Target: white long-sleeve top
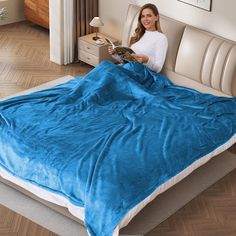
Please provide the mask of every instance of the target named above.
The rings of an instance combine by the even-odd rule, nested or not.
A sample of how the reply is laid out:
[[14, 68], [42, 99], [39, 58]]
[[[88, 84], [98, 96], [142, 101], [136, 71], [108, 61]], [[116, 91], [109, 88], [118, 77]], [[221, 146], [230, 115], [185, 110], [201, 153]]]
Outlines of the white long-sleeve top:
[[146, 30], [144, 34], [139, 41], [138, 41], [131, 46], [132, 50], [137, 54], [143, 54], [149, 57], [149, 59], [147, 63], [146, 64], [149, 68], [157, 72], [160, 72], [164, 64], [166, 56], [168, 46], [168, 42], [167, 38], [164, 34], [157, 31], [148, 31]]

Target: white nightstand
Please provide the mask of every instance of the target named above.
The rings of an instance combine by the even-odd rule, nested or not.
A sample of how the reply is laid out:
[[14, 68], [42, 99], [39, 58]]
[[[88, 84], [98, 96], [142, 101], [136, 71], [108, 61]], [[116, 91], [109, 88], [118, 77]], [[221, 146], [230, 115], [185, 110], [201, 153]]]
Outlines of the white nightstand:
[[98, 36], [103, 39], [105, 43], [103, 45], [99, 45], [92, 39], [95, 35], [95, 33], [91, 33], [93, 34], [86, 35], [78, 38], [78, 54], [79, 60], [83, 61], [84, 62], [93, 66], [95, 66], [99, 63], [104, 60], [108, 60], [113, 61], [113, 59], [109, 53], [108, 52], [108, 46], [110, 46], [106, 43], [105, 38], [105, 37], [109, 38], [115, 45], [118, 41], [117, 40], [99, 33]]

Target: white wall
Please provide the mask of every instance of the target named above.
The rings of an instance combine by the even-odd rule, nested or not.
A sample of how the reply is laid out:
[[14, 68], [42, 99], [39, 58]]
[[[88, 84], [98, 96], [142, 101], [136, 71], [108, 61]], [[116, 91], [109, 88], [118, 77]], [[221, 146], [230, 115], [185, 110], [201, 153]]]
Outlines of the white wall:
[[129, 4], [132, 3], [132, 4], [136, 4], [136, 0], [99, 0], [99, 15], [104, 23], [104, 26], [99, 28], [100, 32], [113, 37], [120, 40], [122, 37], [122, 27], [125, 20], [127, 9]]
[[104, 21], [105, 25], [104, 27], [100, 28], [100, 32], [104, 33], [108, 35], [116, 38], [121, 39], [122, 35], [122, 30], [127, 8], [129, 3], [137, 4], [141, 6], [146, 3], [150, 2], [156, 4], [161, 14], [165, 15], [183, 22], [211, 32], [219, 35], [226, 38], [236, 41], [236, 0], [212, 0], [212, 11], [210, 12], [197, 8], [176, 0], [128, 0], [130, 1], [122, 0], [117, 1], [113, 0], [100, 0], [99, 6], [100, 16], [103, 21]]
[[7, 17], [6, 19], [0, 21], [0, 25], [2, 25], [16, 22], [21, 21], [25, 19], [24, 16], [23, 10], [24, 8], [24, 0], [0, 0], [0, 8], [6, 7], [8, 12]]

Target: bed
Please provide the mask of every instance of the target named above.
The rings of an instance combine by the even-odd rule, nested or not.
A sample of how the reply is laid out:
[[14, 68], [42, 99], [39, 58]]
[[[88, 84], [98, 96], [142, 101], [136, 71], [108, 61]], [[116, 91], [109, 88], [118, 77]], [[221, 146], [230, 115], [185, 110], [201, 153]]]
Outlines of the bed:
[[[164, 192], [174, 186], [199, 167], [215, 169], [222, 167], [222, 161], [227, 164], [224, 169], [215, 174], [210, 178], [217, 180], [236, 166], [234, 155], [225, 151], [235, 143], [235, 112], [236, 100], [231, 98], [236, 95], [235, 72], [235, 62], [236, 50], [235, 43], [212, 35], [162, 16], [162, 24], [169, 41], [169, 49], [165, 66], [163, 73], [168, 75], [169, 79], [164, 75], [158, 75], [139, 64], [133, 63], [120, 67], [108, 62], [103, 62], [84, 78], [73, 79], [69, 77], [23, 92], [29, 96], [14, 97], [9, 100], [2, 101], [1, 124], [5, 124], [1, 134], [1, 169], [0, 174], [4, 182], [11, 182], [27, 190], [45, 200], [68, 208], [73, 215], [73, 219], [84, 222], [91, 235], [119, 235], [119, 229], [127, 225], [135, 215], [158, 195], [162, 196]], [[102, 206], [93, 198], [96, 194], [90, 184], [94, 182], [102, 196], [106, 190], [106, 181], [96, 182], [96, 180], [108, 176], [110, 180], [120, 172], [124, 173], [123, 179], [116, 182], [111, 182], [112, 188], [105, 196], [105, 202], [111, 203], [110, 195], [114, 198], [119, 193], [116, 188], [118, 184], [121, 190], [121, 195], [127, 191], [124, 178], [131, 178], [128, 187], [134, 186], [137, 181], [139, 186], [143, 186], [143, 176], [146, 181], [144, 185], [156, 179], [148, 191], [143, 195], [143, 188], [139, 189], [134, 203], [132, 194], [125, 195], [124, 199], [116, 209], [116, 214], [107, 215], [108, 205]], [[53, 143], [59, 143], [58, 148], [64, 145], [65, 140], [53, 135], [64, 123], [63, 135], [68, 132], [70, 139], [68, 152], [74, 161], [70, 166], [59, 167], [59, 171], [55, 167], [48, 169], [41, 164], [47, 161], [45, 156], [60, 155], [48, 139], [45, 144], [45, 134], [57, 139], [51, 139]], [[71, 104], [80, 97], [84, 98], [75, 106], [80, 112], [88, 104], [92, 104], [79, 120], [85, 126], [78, 126], [78, 130], [84, 130], [83, 134], [72, 138], [68, 124], [75, 119], [70, 120], [68, 115], [64, 116], [59, 125], [58, 120], [50, 117], [62, 117], [61, 112], [52, 116], [55, 106], [63, 110], [66, 104]], [[75, 146], [81, 144], [81, 154], [84, 158], [79, 166], [85, 165], [84, 171], [77, 171], [83, 176], [87, 169], [92, 171], [91, 178], [89, 182], [89, 191], [84, 191], [78, 200], [75, 191], [88, 188], [83, 181], [78, 183], [82, 187], [65, 190], [71, 181], [67, 173], [77, 166], [78, 160], [73, 157]], [[128, 39], [133, 31], [139, 7], [130, 5], [124, 30], [123, 44], [127, 45]], [[197, 112], [199, 118], [194, 121], [206, 125], [207, 131], [212, 129], [213, 133], [204, 133], [200, 140], [195, 138], [202, 132], [199, 127], [191, 126], [194, 136], [189, 133], [188, 126], [180, 120], [194, 118], [189, 114]], [[48, 153], [42, 152], [42, 160], [34, 159], [33, 164], [37, 163], [34, 175], [30, 173], [28, 178], [28, 171], [27, 167], [32, 161], [29, 156], [38, 157], [40, 148]], [[95, 176], [96, 168], [90, 169], [91, 165], [99, 166], [97, 161], [106, 163], [109, 168], [103, 169]], [[158, 121], [167, 114], [166, 110], [170, 111], [159, 129], [150, 124], [150, 119]], [[83, 197], [87, 199], [87, 193], [93, 197], [86, 203], [87, 209], [92, 208], [93, 214], [89, 213], [83, 205], [79, 202]], [[95, 138], [101, 135], [100, 129], [104, 137], [110, 127], [117, 127], [107, 138], [99, 141]], [[39, 177], [42, 173], [50, 178], [49, 182], [52, 186], [44, 186]], [[156, 156], [162, 156], [163, 162], [158, 162], [163, 168], [157, 167], [153, 169], [152, 164]], [[38, 110], [43, 111], [48, 123], [37, 121]], [[90, 156], [95, 156], [99, 148], [100, 158], [91, 163], [84, 161]], [[45, 104], [45, 100], [55, 99], [59, 93], [62, 98], [58, 103]], [[176, 204], [172, 211], [180, 207], [193, 196], [190, 196]], [[30, 127], [25, 126], [29, 117], [38, 124]], [[28, 139], [28, 132], [20, 130], [23, 126], [24, 130], [35, 129], [34, 135]], [[166, 218], [170, 212], [165, 214], [163, 209], [156, 223]], [[41, 136], [39, 134], [50, 122], [54, 125]], [[134, 235], [143, 234], [134, 232], [126, 227], [124, 234]], [[127, 158], [122, 158], [123, 166], [118, 164], [117, 153]], [[167, 138], [162, 133], [168, 133], [169, 127], [173, 128], [175, 135], [169, 134]], [[224, 134], [216, 138], [216, 129], [225, 130]], [[185, 139], [179, 142], [182, 129], [186, 130]], [[126, 175], [131, 169], [135, 169], [133, 179]], [[19, 112], [16, 118], [12, 124], [11, 116], [15, 111]], [[197, 103], [191, 103], [183, 98], [193, 97]], [[26, 140], [35, 147], [33, 151], [22, 140]], [[206, 163], [216, 155], [220, 155], [212, 164]], [[141, 167], [133, 157], [140, 156], [142, 162]], [[143, 171], [145, 165], [152, 174], [147, 179], [148, 173]], [[179, 125], [174, 125], [169, 116], [179, 121]], [[125, 119], [132, 126], [120, 126]], [[184, 164], [185, 155], [190, 156], [189, 163]], [[60, 182], [54, 178], [63, 172]], [[118, 211], [127, 203], [128, 207], [125, 211]], [[99, 226], [94, 226], [98, 218], [102, 218]], [[210, 63], [215, 64], [209, 73], [206, 66], [212, 66]], [[27, 106], [32, 103], [42, 104], [36, 107]], [[182, 113], [183, 106], [189, 108], [188, 112]], [[74, 142], [77, 138], [83, 141], [87, 144]], [[16, 133], [12, 131], [16, 126], [21, 132]], [[106, 162], [107, 158], [114, 157], [113, 162]], [[89, 141], [85, 139], [86, 134], [91, 134]], [[51, 189], [56, 185], [60, 185], [56, 191]], [[118, 144], [112, 145], [113, 141], [118, 139]], [[155, 170], [160, 178], [154, 178]], [[208, 93], [202, 94], [191, 88]], [[59, 190], [62, 186], [63, 181], [63, 195]], [[104, 225], [109, 228], [104, 234]], [[55, 176], [49, 176], [50, 173], [55, 171]], [[213, 109], [206, 113], [201, 111], [209, 109]], [[167, 177], [168, 169], [173, 170]], [[218, 55], [214, 61], [214, 51]], [[98, 73], [105, 76], [97, 78]], [[162, 143], [157, 150], [153, 148]], [[34, 136], [41, 141], [35, 142]], [[13, 140], [12, 144], [8, 142], [9, 138]], [[131, 168], [133, 162], [137, 168]], [[188, 58], [195, 58], [194, 63]], [[165, 112], [161, 109], [166, 104]], [[89, 117], [96, 115], [96, 120]], [[173, 162], [176, 169], [170, 166]], [[175, 84], [182, 85], [186, 87], [175, 86]], [[193, 147], [185, 150], [185, 146]], [[206, 177], [206, 169], [202, 176]], [[125, 131], [125, 136], [119, 135]], [[41, 168], [43, 172], [36, 173]], [[207, 120], [212, 122], [210, 127]], [[60, 171], [68, 168], [67, 172]], [[158, 112], [162, 116], [155, 116]], [[18, 136], [23, 132], [25, 136]], [[154, 141], [158, 135], [158, 142]], [[9, 155], [14, 158], [9, 160]], [[202, 186], [197, 192], [202, 191]], [[104, 215], [99, 214], [104, 210]], [[44, 101], [38, 100], [44, 97]], [[50, 106], [53, 110], [47, 110]], [[141, 126], [146, 122], [147, 126]], [[175, 149], [177, 145], [181, 149]], [[72, 195], [66, 195], [72, 191]], [[75, 113], [70, 111], [71, 116]], [[92, 202], [97, 204], [88, 205]], [[72, 109], [69, 105], [68, 111]], [[170, 155], [170, 160], [166, 159]], [[115, 191], [115, 195], [110, 194]], [[34, 115], [25, 115], [30, 113]]]

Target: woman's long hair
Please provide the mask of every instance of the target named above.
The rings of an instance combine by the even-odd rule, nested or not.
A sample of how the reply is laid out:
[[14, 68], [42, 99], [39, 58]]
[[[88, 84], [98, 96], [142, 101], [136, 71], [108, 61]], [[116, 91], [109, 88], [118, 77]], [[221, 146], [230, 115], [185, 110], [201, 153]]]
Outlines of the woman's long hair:
[[145, 31], [145, 27], [142, 25], [141, 20], [142, 13], [144, 9], [148, 9], [147, 8], [152, 10], [155, 16], [158, 16], [158, 20], [156, 22], [155, 27], [156, 25], [156, 30], [162, 33], [162, 32], [159, 19], [159, 12], [157, 8], [154, 4], [149, 3], [144, 5], [143, 5], [139, 12], [137, 28], [135, 30], [134, 36], [131, 37], [130, 42], [130, 46], [136, 42], [140, 40], [140, 38], [144, 35]]

